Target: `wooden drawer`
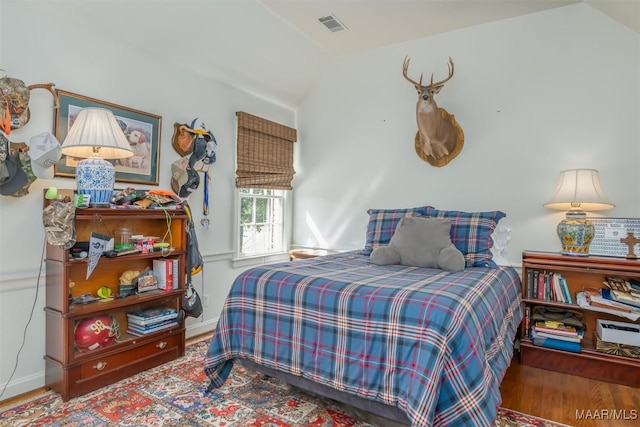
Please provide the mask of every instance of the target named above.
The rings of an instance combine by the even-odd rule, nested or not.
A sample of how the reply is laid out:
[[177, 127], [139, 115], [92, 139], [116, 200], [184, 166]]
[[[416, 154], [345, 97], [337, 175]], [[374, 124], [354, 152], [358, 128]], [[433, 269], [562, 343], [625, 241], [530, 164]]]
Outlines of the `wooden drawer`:
[[55, 391], [60, 393], [63, 401], [77, 397], [131, 376], [143, 371], [166, 363], [184, 355], [184, 329], [180, 329], [175, 333], [161, 337], [137, 347], [131, 348], [120, 353], [94, 359], [66, 369], [58, 362], [49, 358], [45, 358], [47, 365], [47, 384]]
[[180, 341], [180, 335], [166, 336], [138, 347], [109, 356], [95, 359], [80, 365], [80, 373], [79, 380], [87, 379], [99, 375], [110, 375], [114, 371], [120, 370], [130, 365], [144, 364], [147, 360], [152, 359], [163, 353], [170, 352], [176, 352]]

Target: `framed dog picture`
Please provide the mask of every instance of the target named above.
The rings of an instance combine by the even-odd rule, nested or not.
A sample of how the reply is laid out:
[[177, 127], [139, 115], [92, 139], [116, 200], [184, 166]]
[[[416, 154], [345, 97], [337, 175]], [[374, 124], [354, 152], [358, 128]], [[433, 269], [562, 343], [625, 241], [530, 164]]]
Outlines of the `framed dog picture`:
[[[161, 136], [161, 116], [72, 93], [60, 90], [56, 90], [59, 102], [54, 125], [56, 138], [63, 144], [66, 136], [80, 110], [90, 107], [103, 108], [111, 110], [115, 116], [131, 146], [134, 156], [125, 159], [107, 160], [113, 163], [116, 173], [116, 181], [146, 184], [158, 185], [159, 179], [160, 146]], [[63, 155], [55, 167], [55, 176], [75, 177], [75, 167], [81, 159]]]

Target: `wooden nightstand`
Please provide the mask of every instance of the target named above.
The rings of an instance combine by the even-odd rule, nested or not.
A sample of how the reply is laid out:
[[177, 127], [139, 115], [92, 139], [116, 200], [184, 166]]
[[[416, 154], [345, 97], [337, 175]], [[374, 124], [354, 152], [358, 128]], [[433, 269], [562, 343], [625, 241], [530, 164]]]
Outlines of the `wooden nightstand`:
[[[522, 255], [522, 294], [525, 317], [521, 326], [520, 360], [521, 364], [634, 387], [640, 387], [640, 359], [609, 354], [597, 350], [596, 326], [598, 319], [631, 322], [625, 318], [611, 314], [593, 310], [578, 305], [576, 294], [586, 288], [600, 289], [607, 277], [630, 279], [640, 279], [640, 260], [595, 256], [569, 256], [556, 253], [527, 251]], [[585, 333], [581, 343], [581, 351], [577, 353], [553, 349], [534, 345], [530, 335], [531, 316], [535, 306], [575, 310], [582, 313], [585, 326]], [[572, 303], [561, 302], [538, 298], [534, 295], [536, 271], [539, 277], [547, 273], [556, 273], [561, 275], [566, 283], [568, 292], [572, 299]], [[640, 320], [633, 322], [639, 324]]]
[[322, 249], [302, 248], [297, 249], [293, 249], [289, 251], [290, 257], [291, 262], [296, 259], [304, 259], [313, 258], [318, 256], [322, 256], [330, 254], [337, 253], [337, 251]]

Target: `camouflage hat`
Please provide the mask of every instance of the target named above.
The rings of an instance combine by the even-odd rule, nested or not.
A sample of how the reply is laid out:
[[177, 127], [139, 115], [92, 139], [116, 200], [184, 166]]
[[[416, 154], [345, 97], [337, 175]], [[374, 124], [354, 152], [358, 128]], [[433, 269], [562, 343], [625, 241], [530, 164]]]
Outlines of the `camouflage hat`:
[[16, 197], [21, 197], [29, 194], [29, 190], [30, 186], [37, 178], [33, 172], [31, 166], [31, 159], [29, 156], [28, 150], [20, 149], [18, 151], [18, 157], [21, 167], [25, 174], [27, 178], [26, 182], [21, 189], [17, 190], [15, 193], [11, 194]]
[[53, 201], [43, 210], [43, 222], [45, 230], [47, 242], [52, 245], [61, 247], [64, 249], [70, 249], [76, 243], [75, 224], [75, 208], [72, 202]]
[[[30, 113], [28, 107], [30, 96], [30, 90], [21, 79], [6, 77], [0, 78], [0, 111], [1, 109], [0, 119], [2, 122], [3, 128], [7, 134], [12, 130], [20, 128], [27, 124], [30, 118]], [[6, 126], [5, 119], [8, 110], [10, 121], [10, 126]]]

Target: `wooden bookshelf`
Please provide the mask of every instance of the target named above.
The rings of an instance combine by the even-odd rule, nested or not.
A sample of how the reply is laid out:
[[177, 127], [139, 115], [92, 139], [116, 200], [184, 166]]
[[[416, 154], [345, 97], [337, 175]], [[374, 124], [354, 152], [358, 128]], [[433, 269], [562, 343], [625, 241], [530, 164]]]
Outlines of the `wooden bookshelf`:
[[[626, 318], [581, 307], [576, 302], [576, 294], [586, 288], [602, 288], [605, 278], [610, 277], [631, 278], [640, 279], [640, 260], [620, 258], [591, 256], [585, 257], [562, 255], [557, 253], [525, 251], [522, 260], [522, 285], [523, 307], [525, 313], [531, 313], [536, 306], [558, 307], [579, 310], [584, 315], [585, 330], [581, 352], [577, 353], [552, 349], [534, 345], [530, 338], [529, 329], [530, 323], [526, 317], [521, 326], [520, 335], [520, 364], [636, 387], [640, 387], [640, 359], [609, 354], [597, 351], [595, 335], [597, 319], [613, 320], [639, 324], [640, 320], [632, 321]], [[527, 276], [529, 271], [560, 273], [565, 279], [573, 300], [572, 304], [561, 302], [543, 300], [527, 295]]]

